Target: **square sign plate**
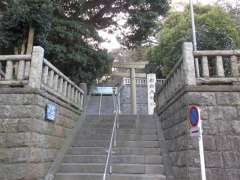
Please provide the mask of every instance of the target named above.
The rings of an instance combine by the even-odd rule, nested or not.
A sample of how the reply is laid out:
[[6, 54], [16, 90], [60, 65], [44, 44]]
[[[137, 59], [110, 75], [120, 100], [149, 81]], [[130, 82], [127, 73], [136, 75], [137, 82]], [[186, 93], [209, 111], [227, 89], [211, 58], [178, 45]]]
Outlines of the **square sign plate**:
[[199, 127], [194, 127], [196, 128], [191, 128], [190, 131], [190, 136], [194, 137], [195, 136], [200, 136], [200, 132], [201, 134], [200, 129]]
[[52, 104], [47, 104], [46, 109], [46, 120], [53, 121], [55, 121], [57, 112], [57, 108], [56, 105]]

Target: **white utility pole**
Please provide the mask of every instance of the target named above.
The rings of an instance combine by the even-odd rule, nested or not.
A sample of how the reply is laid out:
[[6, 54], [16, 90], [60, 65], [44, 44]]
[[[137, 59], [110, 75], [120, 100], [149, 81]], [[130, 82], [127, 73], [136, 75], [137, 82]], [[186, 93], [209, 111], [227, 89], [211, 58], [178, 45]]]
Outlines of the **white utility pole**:
[[194, 51], [198, 50], [197, 49], [197, 45], [196, 32], [195, 22], [194, 13], [193, 4], [193, 0], [189, 0], [190, 9], [191, 15], [192, 29], [193, 43]]
[[[195, 22], [194, 11], [193, 4], [193, 0], [189, 0], [190, 10], [191, 15], [192, 29], [193, 45], [193, 50], [196, 51], [197, 51], [197, 45], [196, 30]], [[195, 58], [195, 65], [196, 73], [196, 77], [199, 77], [200, 76], [199, 67], [198, 59]]]

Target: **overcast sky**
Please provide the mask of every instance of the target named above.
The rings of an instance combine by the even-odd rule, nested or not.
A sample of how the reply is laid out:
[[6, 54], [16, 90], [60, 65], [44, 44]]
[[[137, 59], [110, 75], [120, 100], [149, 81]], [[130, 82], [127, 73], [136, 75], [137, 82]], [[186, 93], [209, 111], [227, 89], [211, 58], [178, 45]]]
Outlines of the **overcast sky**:
[[[99, 31], [100, 36], [105, 40], [105, 42], [101, 44], [102, 47], [107, 49], [111, 51], [111, 50], [120, 48], [120, 45], [116, 38], [116, 37], [117, 36], [115, 35], [120, 32], [116, 32], [116, 34], [107, 34], [109, 33], [103, 31]], [[174, 9], [181, 10], [183, 9], [185, 5], [189, 3], [189, 0], [172, 0], [172, 6]], [[219, 0], [193, 0], [194, 4], [195, 3], [199, 2], [197, 3], [208, 4], [213, 4], [217, 2]], [[236, 3], [240, 0], [221, 0], [227, 2], [231, 2], [235, 4], [238, 4]]]

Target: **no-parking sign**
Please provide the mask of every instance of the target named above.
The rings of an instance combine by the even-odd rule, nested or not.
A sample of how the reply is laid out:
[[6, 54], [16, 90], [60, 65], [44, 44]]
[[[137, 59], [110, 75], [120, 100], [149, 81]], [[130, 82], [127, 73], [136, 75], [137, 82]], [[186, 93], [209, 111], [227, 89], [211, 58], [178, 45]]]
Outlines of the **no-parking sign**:
[[200, 158], [201, 172], [202, 180], [206, 180], [205, 160], [204, 155], [203, 139], [202, 136], [202, 125], [201, 114], [201, 110], [199, 106], [195, 105], [190, 105], [188, 111], [188, 116], [190, 127], [190, 135], [193, 136], [197, 136], [198, 138], [197, 137], [199, 144], [199, 150]]
[[201, 122], [200, 107], [196, 105], [191, 105], [190, 107], [189, 105], [188, 116], [190, 127], [190, 135], [193, 136], [199, 136], [201, 132], [201, 127], [200, 129]]

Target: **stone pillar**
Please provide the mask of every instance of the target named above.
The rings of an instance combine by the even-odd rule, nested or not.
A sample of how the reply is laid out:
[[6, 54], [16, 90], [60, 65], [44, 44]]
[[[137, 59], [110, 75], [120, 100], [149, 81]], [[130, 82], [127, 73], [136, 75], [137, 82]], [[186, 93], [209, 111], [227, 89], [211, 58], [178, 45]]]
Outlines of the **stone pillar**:
[[136, 105], [137, 107], [136, 96], [136, 81], [135, 72], [135, 68], [131, 68], [130, 70], [131, 86], [131, 102], [132, 114], [137, 114], [137, 109]]
[[223, 60], [222, 56], [217, 56], [216, 59], [216, 73], [218, 77], [225, 77], [223, 64]]
[[87, 85], [86, 83], [81, 83], [80, 82], [79, 87], [83, 90], [84, 94], [83, 96], [84, 100], [84, 102], [86, 98], [88, 93], [87, 90], [88, 92]]
[[203, 77], [207, 77], [208, 79], [209, 75], [209, 71], [208, 58], [207, 56], [203, 56], [202, 59], [202, 71]]
[[38, 46], [33, 48], [31, 63], [30, 73], [29, 78], [29, 85], [30, 87], [40, 89], [41, 85], [42, 71], [44, 55], [44, 49], [41, 47]]
[[188, 85], [196, 85], [196, 79], [195, 66], [193, 52], [193, 47], [192, 43], [187, 42], [183, 44], [183, 60], [184, 76], [186, 77], [182, 77], [185, 79], [185, 84]]
[[239, 77], [238, 64], [237, 60], [238, 62], [237, 56], [233, 55], [235, 56], [231, 56], [231, 68], [233, 77]]

